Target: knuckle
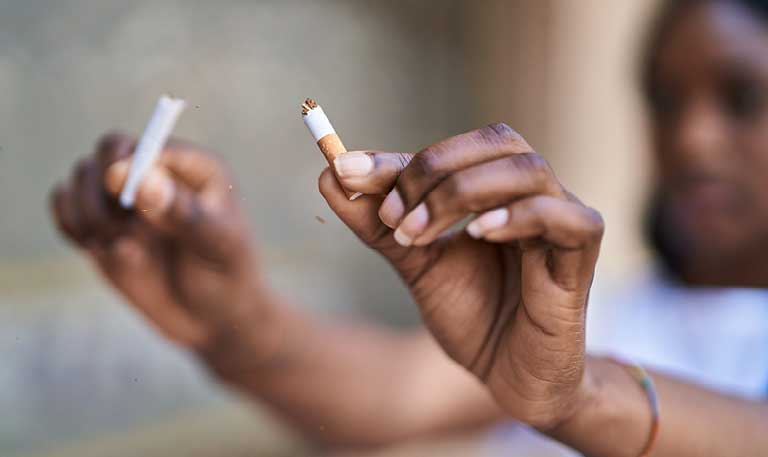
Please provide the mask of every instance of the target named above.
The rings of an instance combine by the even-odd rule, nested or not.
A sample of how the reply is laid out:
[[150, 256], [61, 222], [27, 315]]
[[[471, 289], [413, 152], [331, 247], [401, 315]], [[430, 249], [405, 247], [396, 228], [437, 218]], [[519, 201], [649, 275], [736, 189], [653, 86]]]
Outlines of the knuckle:
[[111, 149], [116, 147], [121, 143], [125, 141], [128, 136], [124, 133], [116, 130], [112, 130], [104, 134], [98, 139], [97, 146], [97, 150]]
[[358, 232], [358, 236], [368, 248], [378, 251], [385, 251], [389, 248], [391, 248], [393, 243], [390, 229], [382, 224], [378, 224], [372, 228]]
[[118, 151], [125, 144], [130, 141], [130, 137], [125, 133], [118, 131], [111, 131], [101, 136], [97, 142], [96, 151], [97, 156], [106, 158], [110, 157]]
[[517, 155], [511, 157], [522, 171], [531, 179], [536, 187], [547, 187], [553, 183], [553, 172], [548, 162], [540, 154], [534, 153], [526, 153]]
[[440, 186], [442, 193], [446, 200], [458, 201], [462, 199], [464, 194], [464, 187], [463, 180], [458, 175], [452, 175], [447, 177]]
[[462, 179], [455, 175], [451, 175], [442, 182], [430, 195], [428, 199], [430, 205], [430, 209], [437, 213], [445, 213], [449, 208], [453, 207], [459, 209], [464, 208], [467, 204], [467, 198], [465, 190], [465, 185]]
[[500, 122], [498, 123], [493, 123], [483, 128], [477, 130], [476, 134], [481, 141], [491, 144], [497, 144], [507, 146], [520, 143], [523, 138], [520, 134], [505, 123]]
[[440, 154], [438, 146], [430, 146], [415, 154], [408, 165], [406, 166], [421, 176], [429, 176], [440, 172], [440, 162], [439, 158]]
[[605, 222], [600, 212], [590, 207], [586, 207], [585, 217], [587, 221], [587, 235], [591, 240], [599, 242], [603, 237], [605, 230]]
[[452, 204], [459, 210], [473, 212], [478, 212], [487, 209], [485, 203], [476, 198], [477, 194], [476, 188], [477, 178], [471, 173], [461, 173], [452, 176], [445, 181], [449, 182], [448, 188], [451, 193], [449, 197]]
[[395, 156], [394, 156], [397, 162], [400, 167], [400, 169], [405, 169], [409, 164], [412, 160], [413, 156], [413, 154], [405, 153], [396, 153]]
[[79, 182], [85, 179], [90, 169], [91, 165], [91, 160], [88, 158], [80, 158], [75, 165], [73, 175], [75, 181]]
[[529, 167], [533, 172], [548, 176], [551, 175], [551, 168], [549, 164], [544, 157], [539, 154], [535, 153], [526, 153], [521, 155], [526, 161]]

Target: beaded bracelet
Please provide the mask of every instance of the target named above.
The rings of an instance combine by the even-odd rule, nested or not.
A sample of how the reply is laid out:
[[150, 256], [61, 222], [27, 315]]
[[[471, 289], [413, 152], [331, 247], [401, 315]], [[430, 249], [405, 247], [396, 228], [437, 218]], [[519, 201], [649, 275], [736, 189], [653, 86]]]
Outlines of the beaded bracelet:
[[632, 363], [625, 363], [618, 360], [614, 360], [619, 364], [626, 369], [626, 370], [635, 381], [638, 382], [645, 393], [649, 403], [651, 412], [651, 428], [649, 433], [649, 437], [642, 451], [638, 457], [647, 457], [653, 449], [658, 437], [659, 429], [659, 405], [657, 393], [652, 378], [642, 366]]

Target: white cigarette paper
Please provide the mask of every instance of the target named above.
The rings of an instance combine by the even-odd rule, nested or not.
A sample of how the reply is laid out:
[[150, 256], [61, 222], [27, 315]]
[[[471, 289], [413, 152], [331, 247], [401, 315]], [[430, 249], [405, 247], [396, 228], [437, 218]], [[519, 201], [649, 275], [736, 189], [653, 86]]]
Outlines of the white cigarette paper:
[[[333, 167], [333, 162], [336, 157], [347, 152], [347, 151], [321, 106], [317, 105], [313, 100], [309, 99], [302, 105], [303, 111], [303, 120], [310, 133], [325, 156], [329, 164]], [[364, 194], [359, 192], [355, 193], [344, 190], [350, 200], [355, 200]]]
[[337, 134], [321, 107], [319, 106], [308, 111], [308, 114], [303, 117], [304, 122], [316, 142], [321, 140], [324, 137], [331, 134]]
[[134, 204], [139, 185], [163, 149], [178, 119], [186, 106], [186, 101], [163, 95], [157, 104], [154, 112], [135, 150], [127, 179], [120, 196], [120, 203], [125, 208], [132, 208]]

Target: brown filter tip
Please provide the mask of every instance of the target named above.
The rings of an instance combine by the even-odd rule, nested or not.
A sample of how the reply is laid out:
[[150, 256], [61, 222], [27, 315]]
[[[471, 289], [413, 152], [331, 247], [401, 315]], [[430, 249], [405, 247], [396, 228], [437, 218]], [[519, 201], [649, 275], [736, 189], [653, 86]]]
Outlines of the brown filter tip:
[[308, 97], [302, 105], [301, 104], [302, 111], [302, 115], [305, 116], [312, 110], [318, 107], [318, 104], [313, 99], [309, 98]]

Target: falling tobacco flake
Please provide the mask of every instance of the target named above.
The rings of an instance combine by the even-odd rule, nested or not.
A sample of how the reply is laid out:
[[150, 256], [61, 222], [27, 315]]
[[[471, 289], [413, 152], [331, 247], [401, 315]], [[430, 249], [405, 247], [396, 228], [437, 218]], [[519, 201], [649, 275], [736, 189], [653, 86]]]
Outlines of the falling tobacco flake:
[[315, 216], [315, 218], [319, 223], [324, 224], [326, 223], [326, 220], [320, 216]]

